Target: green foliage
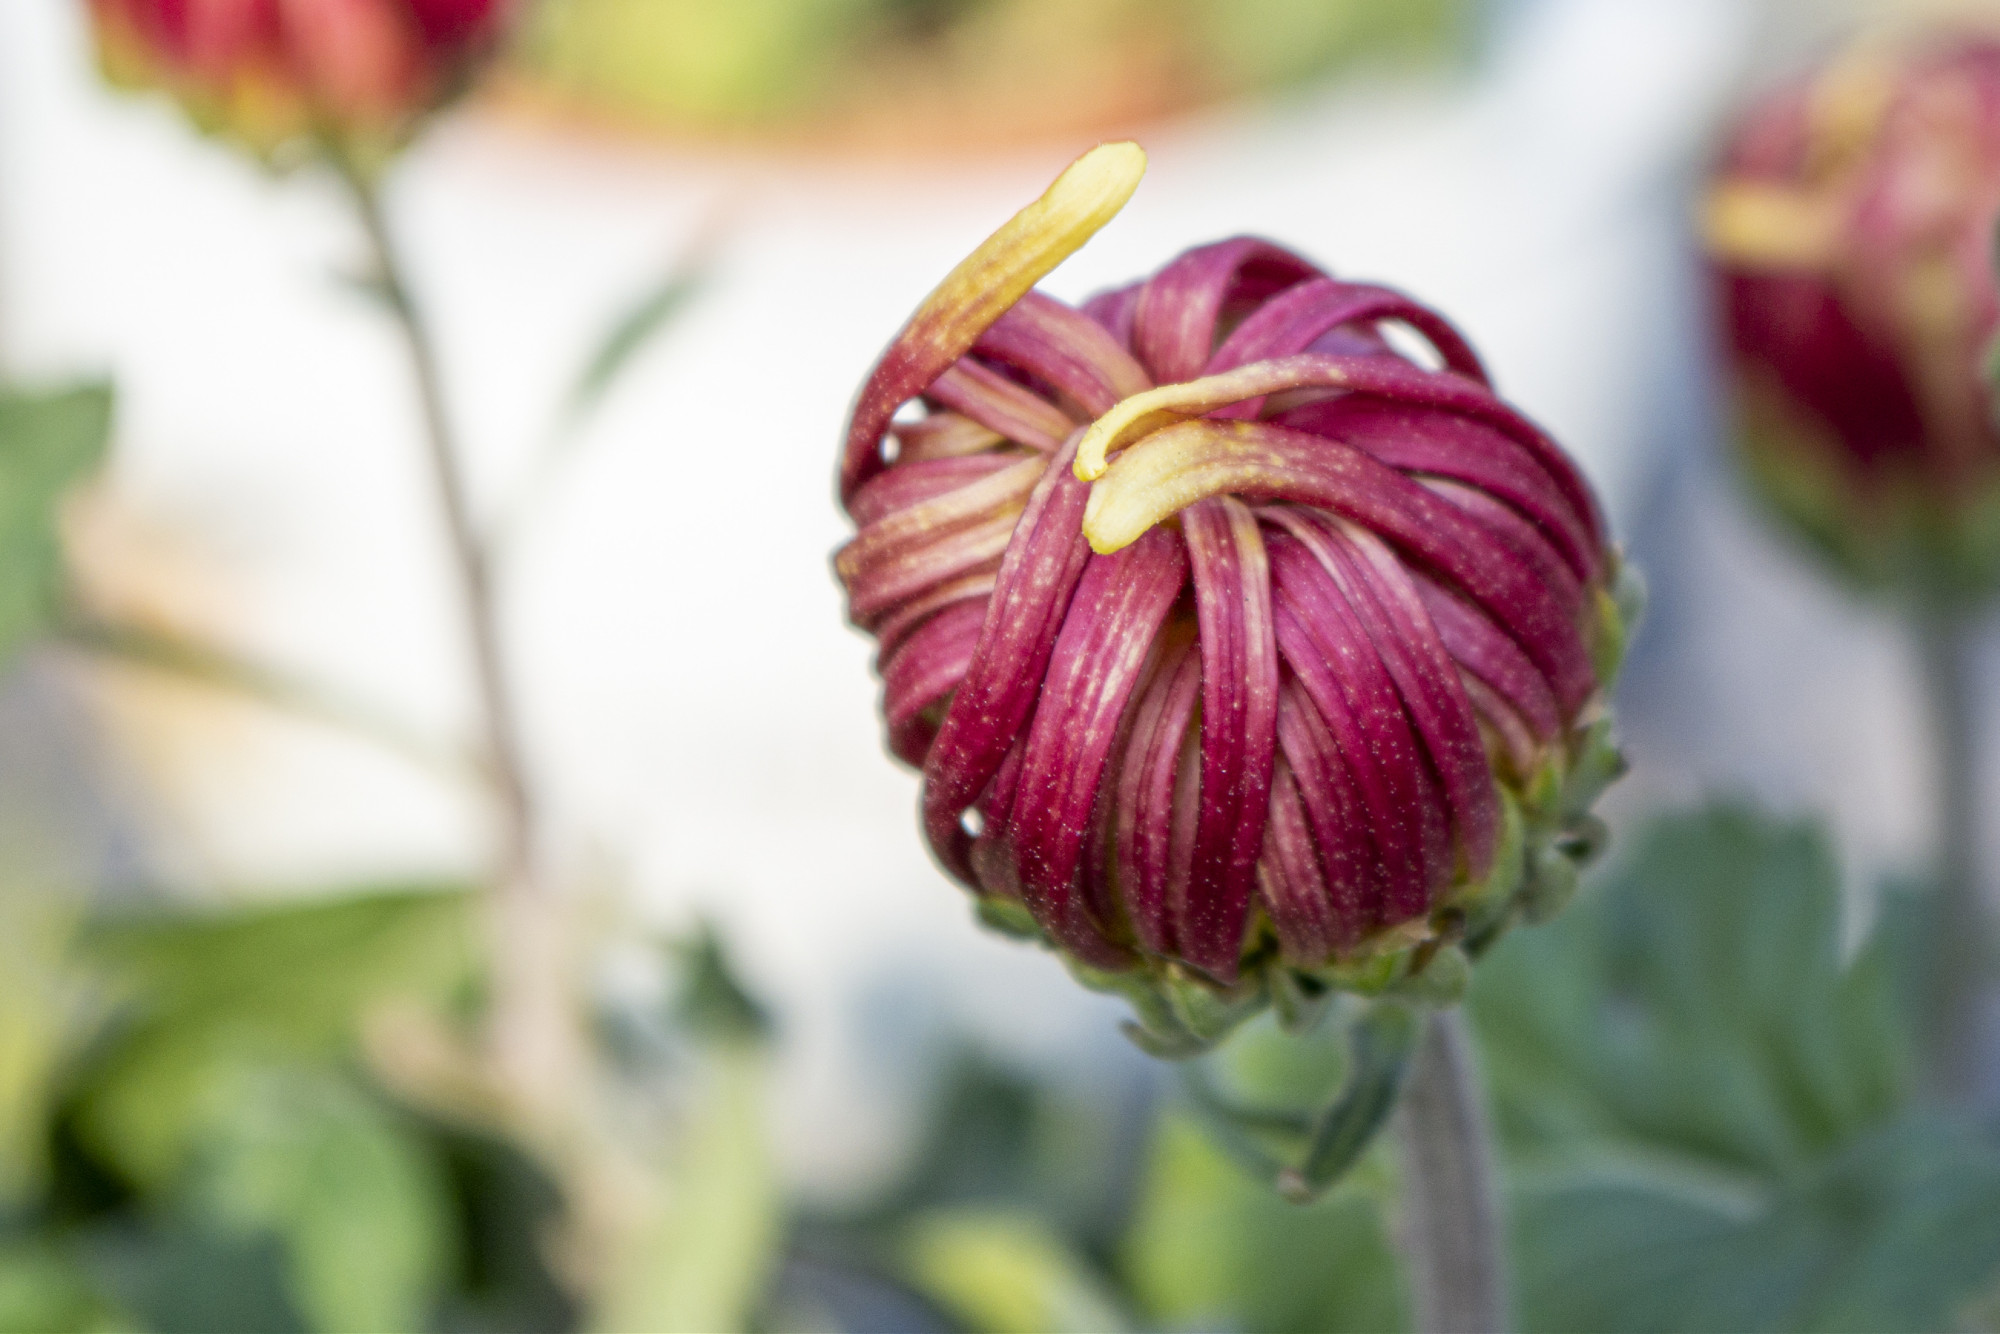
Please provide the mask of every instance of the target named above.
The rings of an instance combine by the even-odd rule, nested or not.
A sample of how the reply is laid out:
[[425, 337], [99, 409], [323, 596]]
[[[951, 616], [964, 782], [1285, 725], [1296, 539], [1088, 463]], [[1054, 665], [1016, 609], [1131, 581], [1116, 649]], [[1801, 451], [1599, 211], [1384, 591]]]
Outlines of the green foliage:
[[584, 367], [564, 406], [565, 421], [577, 422], [593, 411], [636, 355], [678, 318], [704, 289], [710, 276], [699, 263], [678, 264], [619, 316]]
[[970, 1328], [995, 1334], [1111, 1334], [1131, 1327], [1106, 1285], [1043, 1220], [1024, 1212], [968, 1208], [922, 1213], [909, 1223], [905, 1263], [914, 1282]]
[[453, 1222], [441, 1175], [410, 1123], [344, 1078], [306, 1067], [268, 1067], [240, 1073], [233, 1086], [221, 1089], [223, 1107], [204, 1129], [193, 1187], [201, 1213], [244, 1235], [271, 1234], [284, 1242], [287, 1290], [312, 1328], [327, 1331], [419, 1328], [452, 1258]]
[[90, 384], [43, 393], [0, 387], [0, 572], [0, 663], [53, 622], [61, 583], [62, 562], [58, 528], [58, 502], [102, 461], [111, 428], [112, 392], [107, 384]]
[[1911, 1110], [1911, 1033], [1897, 972], [1909, 903], [1887, 898], [1882, 920], [1853, 960], [1840, 957], [1840, 879], [1822, 834], [1721, 806], [1654, 825], [1619, 868], [1554, 925], [1506, 940], [1482, 966], [1471, 996], [1500, 1126], [1519, 1171], [1514, 1233], [1524, 1325], [1548, 1330], [1919, 1330], [1945, 1327], [2000, 1274], [2000, 1148], [1990, 1134]]
[[682, 1067], [685, 1113], [656, 1165], [658, 1206], [616, 1262], [598, 1294], [597, 1326], [614, 1330], [638, 1329], [696, 1334], [745, 1329], [762, 1299], [780, 1231], [781, 1203], [763, 1122], [766, 1103], [766, 1056], [757, 1040], [738, 1038], [704, 1053], [699, 1068]]
[[349, 1058], [366, 1007], [393, 999], [419, 999], [445, 1006], [472, 985], [470, 898], [443, 888], [384, 889], [331, 899], [200, 914], [158, 915], [99, 923], [83, 940], [83, 953], [125, 993], [125, 1015], [79, 1076], [79, 1132], [92, 1151], [143, 1186], [160, 1187], [181, 1170], [204, 1127], [229, 1114], [237, 1081], [275, 1064], [340, 1065]]
[[1187, 1115], [1171, 1112], [1158, 1128], [1145, 1190], [1124, 1246], [1124, 1262], [1138, 1303], [1158, 1324], [1190, 1328], [1238, 1328], [1266, 1334], [1329, 1334], [1407, 1329], [1401, 1281], [1381, 1210], [1373, 1192], [1350, 1185], [1307, 1207], [1288, 1203], [1265, 1182], [1248, 1177]]

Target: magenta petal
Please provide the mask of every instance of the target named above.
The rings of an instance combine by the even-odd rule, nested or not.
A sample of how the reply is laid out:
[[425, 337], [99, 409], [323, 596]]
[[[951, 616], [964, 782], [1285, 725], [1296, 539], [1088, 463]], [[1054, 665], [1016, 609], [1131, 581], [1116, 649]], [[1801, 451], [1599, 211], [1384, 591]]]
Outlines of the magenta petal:
[[991, 453], [899, 463], [860, 486], [848, 504], [849, 514], [858, 528], [864, 529], [899, 512], [922, 505], [1022, 462], [1025, 457], [1017, 451], [1008, 453]]
[[1144, 286], [1144, 282], [1134, 282], [1124, 286], [1100, 293], [1088, 299], [1081, 308], [1084, 313], [1107, 330], [1118, 344], [1129, 352], [1132, 350], [1132, 327], [1139, 295]]
[[1202, 374], [1215, 374], [1253, 362], [1307, 351], [1326, 333], [1349, 323], [1391, 320], [1407, 324], [1430, 342], [1448, 368], [1487, 385], [1488, 378], [1478, 357], [1448, 321], [1403, 294], [1386, 288], [1316, 277], [1289, 288], [1262, 305], [1228, 336], [1202, 369]]
[[1278, 939], [1283, 958], [1294, 966], [1310, 968], [1325, 964], [1341, 945], [1340, 926], [1320, 864], [1314, 837], [1290, 766], [1281, 754], [1274, 765], [1268, 827], [1260, 870], [1260, 894]]
[[925, 713], [954, 689], [970, 664], [986, 614], [983, 602], [955, 603], [929, 619], [899, 647], [886, 655], [881, 667], [884, 689], [884, 708], [891, 752], [910, 765], [921, 765], [935, 732], [935, 724], [926, 720]]
[[[1170, 903], [1187, 879], [1187, 859], [1193, 850], [1191, 833], [1183, 839], [1185, 856], [1175, 856], [1174, 815], [1184, 756], [1196, 755], [1189, 728], [1201, 693], [1201, 661], [1190, 639], [1164, 645], [1151, 678], [1140, 694], [1118, 782], [1116, 821], [1116, 858], [1126, 911], [1134, 932], [1148, 951], [1165, 956], [1176, 951]], [[1199, 777], [1191, 772], [1184, 786], [1193, 788]]]
[[1176, 905], [1177, 932], [1184, 957], [1227, 982], [1235, 977], [1255, 882], [1274, 754], [1278, 660], [1271, 622], [1269, 569], [1255, 515], [1237, 500], [1219, 496], [1191, 507], [1180, 515], [1191, 559], [1202, 658], [1201, 799], [1190, 879], [1185, 899]]
[[1271, 542], [1278, 642], [1303, 689], [1326, 724], [1360, 786], [1385, 872], [1385, 916], [1393, 922], [1423, 913], [1450, 878], [1449, 833], [1442, 802], [1391, 675], [1364, 626], [1332, 578], [1296, 539]]
[[1091, 920], [1079, 891], [1079, 863], [1090, 837], [1099, 786], [1129, 698], [1149, 658], [1153, 640], [1183, 586], [1188, 562], [1180, 539], [1167, 530], [1157, 529], [1115, 556], [1093, 556], [1080, 579], [1051, 656], [1027, 741], [1010, 827], [1024, 900], [1051, 936], [1068, 948], [1099, 944], [1116, 923]]
[[947, 870], [971, 884], [967, 837], [960, 818], [987, 786], [1026, 722], [1073, 591], [1090, 553], [1080, 525], [1089, 486], [1075, 479], [1071, 466], [1078, 437], [1072, 437], [1057, 453], [1019, 519], [1004, 556], [977, 649], [924, 763], [923, 811], [927, 839]]
[[1077, 424], [1058, 407], [978, 361], [966, 357], [941, 374], [924, 392], [927, 400], [956, 412], [1016, 442], [1042, 452], [1052, 453]]
[[1142, 475], [1146, 457], [1196, 461], [1176, 464], [1175, 492], [1196, 497], [1227, 492], [1246, 499], [1288, 501], [1325, 508], [1365, 526], [1452, 582], [1512, 635], [1554, 685], [1564, 709], [1576, 711], [1596, 688], [1595, 672], [1571, 612], [1539, 575], [1488, 527], [1418, 482], [1341, 442], [1264, 423], [1191, 419], [1157, 431], [1118, 459], [1091, 499], [1115, 506], [1127, 504], [1127, 496], [1105, 490], [1128, 476]]
[[1387, 869], [1369, 825], [1370, 815], [1365, 792], [1323, 718], [1295, 675], [1281, 688], [1277, 727], [1282, 755], [1292, 775], [1300, 805], [1315, 835], [1322, 880], [1333, 922], [1333, 941], [1338, 948], [1347, 948], [1381, 923], [1388, 892]]
[[1517, 643], [1476, 608], [1419, 574], [1412, 581], [1447, 651], [1469, 673], [1489, 686], [1522, 716], [1540, 741], [1552, 741], [1561, 730], [1560, 712], [1548, 680], [1524, 654]]
[[1439, 477], [1419, 477], [1420, 484], [1435, 495], [1445, 499], [1484, 528], [1533, 573], [1572, 626], [1576, 624], [1586, 604], [1586, 588], [1541, 529], [1509, 505], [1481, 489]]
[[1133, 315], [1132, 350], [1158, 384], [1172, 383], [1196, 378], [1213, 350], [1217, 325], [1228, 303], [1258, 301], [1319, 273], [1310, 264], [1272, 244], [1254, 238], [1240, 237], [1188, 250], [1154, 275], [1141, 289]]
[[1120, 400], [1153, 386], [1143, 369], [1097, 321], [1038, 292], [1030, 292], [982, 335], [973, 350], [976, 355], [1011, 366], [1038, 379], [1078, 406], [1085, 417], [1099, 416]]
[[1409, 407], [1366, 396], [1350, 395], [1277, 414], [1273, 422], [1341, 440], [1402, 471], [1430, 474], [1475, 486], [1518, 508], [1557, 546], [1577, 579], [1591, 579], [1599, 573], [1601, 551], [1585, 517], [1573, 509], [1562, 488], [1518, 438], [1461, 415]]
[[1309, 549], [1336, 583], [1377, 649], [1442, 785], [1469, 876], [1482, 878], [1490, 867], [1497, 835], [1498, 805], [1482, 739], [1456, 669], [1399, 562], [1378, 539], [1349, 523], [1316, 520], [1296, 511], [1275, 510], [1270, 516]]

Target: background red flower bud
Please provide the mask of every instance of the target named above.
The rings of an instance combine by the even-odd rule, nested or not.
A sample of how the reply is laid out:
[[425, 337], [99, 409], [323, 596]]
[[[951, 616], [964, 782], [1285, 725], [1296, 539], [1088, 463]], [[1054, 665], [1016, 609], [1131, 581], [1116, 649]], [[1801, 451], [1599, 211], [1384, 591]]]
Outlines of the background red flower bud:
[[472, 61], [494, 43], [508, 0], [91, 0], [101, 58], [109, 78], [126, 85], [164, 88], [179, 100], [198, 123], [269, 157], [313, 134], [363, 160], [399, 145], [422, 115], [457, 91]]
[[[860, 531], [835, 559], [854, 623], [878, 637], [890, 749], [923, 772], [924, 831], [941, 863], [1003, 921], [1011, 913], [1088, 969], [1252, 988], [1273, 965], [1332, 984], [1374, 985], [1422, 966], [1442, 941], [1496, 931], [1513, 913], [1533, 853], [1578, 819], [1613, 770], [1600, 704], [1624, 631], [1609, 591], [1619, 569], [1589, 487], [1547, 435], [1494, 394], [1475, 354], [1448, 321], [1393, 290], [1337, 280], [1281, 248], [1245, 237], [1191, 250], [1148, 279], [1073, 308], [1032, 290], [1012, 305], [956, 316], [995, 297], [983, 274], [997, 237], [927, 302], [861, 389], [842, 472], [842, 496]], [[892, 417], [905, 394], [920, 397], [923, 415]]]
[[1904, 48], [1862, 47], [1755, 106], [1736, 130], [1714, 175], [1703, 221], [1741, 411], [1745, 459], [1761, 491], [1786, 517], [1852, 574], [1868, 583], [1921, 584], [1952, 593], [1983, 592], [2000, 579], [2000, 433], [1996, 433], [1985, 361], [2000, 314], [1993, 274], [1993, 232], [2000, 213], [2000, 41], [1964, 36]]

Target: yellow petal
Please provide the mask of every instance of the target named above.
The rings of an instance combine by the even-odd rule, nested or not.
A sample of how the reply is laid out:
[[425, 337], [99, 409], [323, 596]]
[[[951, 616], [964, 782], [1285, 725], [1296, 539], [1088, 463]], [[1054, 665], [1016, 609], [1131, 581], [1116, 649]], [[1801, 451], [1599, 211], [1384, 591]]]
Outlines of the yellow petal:
[[1197, 417], [1233, 403], [1308, 384], [1318, 387], [1338, 387], [1342, 378], [1338, 369], [1318, 365], [1305, 358], [1283, 358], [1253, 363], [1212, 376], [1151, 389], [1122, 400], [1091, 425], [1080, 442], [1074, 463], [1074, 473], [1082, 481], [1095, 481], [1106, 473], [1110, 453], [1178, 420]]
[[1140, 182], [1148, 159], [1139, 144], [1126, 141], [1099, 145], [1072, 162], [1038, 199], [1019, 212], [955, 267], [919, 307], [909, 323], [907, 337], [923, 337], [956, 358], [1042, 278], [1093, 236], [1122, 209]]
[[1154, 525], [1201, 500], [1227, 490], [1271, 469], [1271, 459], [1251, 441], [1241, 438], [1240, 431], [1245, 424], [1196, 419], [1156, 431], [1113, 462], [1087, 498], [1082, 529], [1094, 552], [1108, 555], [1130, 544]]
[[1726, 264], [1755, 270], [1820, 271], [1829, 264], [1839, 241], [1841, 218], [1837, 199], [1828, 193], [1807, 191], [1767, 182], [1738, 181], [1721, 184], [1711, 191], [1702, 208], [1701, 231], [1709, 252]]

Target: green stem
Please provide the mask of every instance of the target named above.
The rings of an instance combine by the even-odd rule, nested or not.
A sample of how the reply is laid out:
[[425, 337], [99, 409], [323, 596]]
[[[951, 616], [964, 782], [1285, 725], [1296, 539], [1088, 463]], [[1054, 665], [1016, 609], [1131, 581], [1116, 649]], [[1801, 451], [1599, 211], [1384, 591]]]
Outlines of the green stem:
[[435, 341], [409, 286], [373, 175], [350, 164], [340, 164], [374, 261], [381, 294], [401, 333], [422, 411], [424, 452], [433, 478], [475, 678], [480, 742], [496, 804], [498, 837], [491, 884], [493, 951], [488, 1035], [492, 1056], [504, 1080], [532, 1107], [562, 1094], [572, 1070], [558, 916], [538, 877], [535, 810], [520, 743], [516, 711], [502, 647], [491, 554], [473, 518], [456, 433], [444, 395]]
[[1501, 1222], [1483, 1099], [1474, 1062], [1471, 1035], [1460, 1010], [1434, 1012], [1420, 1043], [1398, 1114], [1404, 1208], [1402, 1239], [1412, 1284], [1415, 1325], [1420, 1334], [1500, 1334], [1507, 1326], [1507, 1298]]
[[1917, 619], [1916, 636], [1931, 727], [1935, 777], [1937, 899], [1933, 916], [1936, 953], [1932, 962], [1930, 1079], [1936, 1095], [1951, 1102], [1966, 1103], [1975, 1096], [1980, 1076], [1981, 1011], [1988, 991], [1990, 929], [1977, 850], [1979, 809], [1978, 752], [1972, 682], [1973, 634], [1968, 616], [1948, 608]]

